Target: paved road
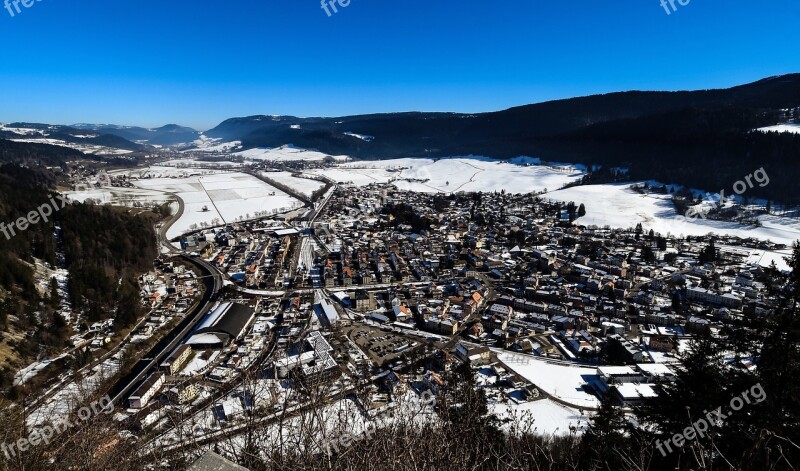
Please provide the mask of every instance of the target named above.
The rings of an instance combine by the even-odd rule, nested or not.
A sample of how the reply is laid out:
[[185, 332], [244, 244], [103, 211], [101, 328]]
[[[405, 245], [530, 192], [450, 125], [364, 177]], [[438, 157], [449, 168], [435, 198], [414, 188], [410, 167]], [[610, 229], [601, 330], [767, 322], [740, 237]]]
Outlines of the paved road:
[[177, 213], [161, 224], [157, 231], [157, 235], [159, 244], [166, 249], [166, 253], [177, 253], [181, 252], [172, 245], [166, 235], [171, 226], [181, 218], [185, 210], [185, 204], [183, 199], [174, 194], [173, 194], [179, 205]]
[[135, 387], [174, 350], [193, 329], [206, 313], [208, 313], [215, 303], [219, 292], [223, 285], [222, 276], [216, 269], [203, 260], [183, 255], [185, 259], [205, 273], [202, 279], [206, 286], [203, 296], [195, 306], [173, 330], [153, 347], [140, 361], [136, 363], [129, 374], [122, 378], [111, 388], [109, 395], [115, 404], [120, 404]]

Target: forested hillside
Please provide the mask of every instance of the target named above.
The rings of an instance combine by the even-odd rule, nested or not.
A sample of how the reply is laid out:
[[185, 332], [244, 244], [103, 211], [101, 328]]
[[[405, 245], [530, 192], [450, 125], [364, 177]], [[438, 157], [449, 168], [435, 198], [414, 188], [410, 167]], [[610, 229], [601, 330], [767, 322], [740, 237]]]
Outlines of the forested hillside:
[[[40, 221], [23, 231], [6, 229], [8, 236], [0, 234], [0, 349], [5, 362], [0, 364], [1, 386], [8, 386], [12, 373], [46, 348], [63, 348], [71, 332], [58, 312], [61, 306], [53, 279], [44, 291], [40, 284], [48, 284], [48, 280], [36, 280], [35, 269], [36, 261], [52, 268], [65, 268], [68, 272], [68, 297], [74, 312], [84, 311], [84, 322], [116, 317], [116, 326], [121, 329], [135, 322], [139, 298], [136, 276], [150, 268], [156, 254], [153, 224], [158, 216], [150, 211], [118, 209], [80, 204], [68, 204], [51, 216], [47, 222]], [[22, 167], [14, 164], [0, 165], [0, 222], [8, 225], [44, 205], [51, 204], [51, 198], [61, 205], [53, 191], [55, 176], [46, 170]]]

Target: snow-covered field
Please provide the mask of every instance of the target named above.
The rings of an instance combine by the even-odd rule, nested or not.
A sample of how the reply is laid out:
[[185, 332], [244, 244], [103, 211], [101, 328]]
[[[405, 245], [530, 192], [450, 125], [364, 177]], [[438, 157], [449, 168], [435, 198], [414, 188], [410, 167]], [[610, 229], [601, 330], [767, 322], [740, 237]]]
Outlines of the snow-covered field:
[[253, 160], [288, 161], [322, 161], [330, 156], [337, 161], [346, 161], [351, 159], [345, 156], [332, 156], [319, 152], [302, 149], [288, 145], [273, 149], [263, 148], [255, 148], [236, 153], [233, 155], [241, 156], [246, 159]]
[[503, 161], [482, 157], [458, 157], [442, 159], [419, 159], [411, 158], [341, 164], [334, 168], [313, 171], [341, 183], [351, 183], [358, 185], [392, 182], [401, 190], [424, 192], [493, 191], [505, 190], [510, 193], [524, 193], [556, 189], [583, 176], [583, 172], [575, 167], [554, 167], [531, 164], [538, 162], [534, 159], [516, 159], [512, 161]]
[[567, 435], [573, 430], [580, 432], [585, 431], [589, 422], [589, 415], [581, 414], [578, 409], [570, 408], [557, 403], [549, 399], [535, 401], [518, 404], [503, 403], [490, 405], [490, 410], [500, 418], [512, 420], [504, 426], [507, 429], [531, 427], [539, 434], [546, 435]]
[[335, 168], [318, 169], [307, 171], [307, 173], [325, 176], [338, 183], [343, 184], [352, 184], [358, 186], [368, 185], [374, 183], [387, 183], [396, 178], [396, 174], [381, 168], [355, 169], [351, 168], [333, 167]]
[[286, 185], [292, 188], [298, 192], [310, 198], [314, 191], [316, 191], [324, 187], [325, 183], [316, 180], [305, 178], [296, 177], [290, 172], [261, 172], [264, 176], [270, 179]]
[[181, 169], [153, 169], [147, 174], [168, 175], [155, 178], [133, 180], [134, 185], [139, 188], [176, 196], [184, 202], [184, 211], [180, 218], [168, 230], [167, 237], [172, 238], [206, 225], [217, 225], [260, 217], [300, 207], [301, 202], [281, 191], [250, 175], [236, 172], [226, 173], [210, 171], [188, 172], [188, 176], [181, 178], [171, 172]]
[[646, 231], [653, 230], [662, 234], [685, 235], [704, 235], [711, 233], [747, 238], [751, 237], [789, 245], [800, 237], [800, 222], [792, 219], [764, 215], [759, 218], [763, 227], [744, 226], [739, 223], [707, 220], [698, 217], [694, 219], [679, 218], [669, 195], [646, 194], [642, 195], [630, 189], [630, 183], [618, 184], [581, 186], [548, 193], [546, 197], [558, 201], [582, 203], [586, 206], [587, 215], [577, 221], [583, 225], [609, 226], [613, 228], [633, 228], [640, 222]]
[[751, 263], [755, 263], [764, 266], [769, 266], [774, 261], [779, 270], [787, 271], [791, 269], [785, 258], [791, 255], [791, 249], [784, 249], [786, 250], [777, 251], [752, 250], [749, 258], [746, 262]]
[[145, 207], [151, 207], [168, 201], [171, 197], [161, 192], [134, 188], [103, 187], [86, 190], [72, 191], [64, 193], [72, 200], [83, 203], [88, 201], [92, 201], [97, 204], [111, 204], [130, 207], [140, 206]]
[[[762, 227], [745, 226], [730, 222], [679, 218], [668, 195], [640, 194], [630, 189], [630, 183], [582, 186], [559, 190], [564, 185], [582, 177], [587, 169], [581, 165], [543, 163], [534, 158], [520, 157], [506, 161], [474, 156], [433, 159], [406, 158], [377, 161], [352, 161], [346, 156], [333, 157], [340, 162], [328, 168], [306, 170], [307, 174], [324, 176], [343, 184], [366, 185], [373, 183], [392, 183], [402, 190], [425, 192], [490, 191], [504, 190], [509, 193], [548, 192], [546, 197], [559, 201], [584, 203], [588, 215], [578, 220], [578, 224], [628, 228], [641, 224], [647, 230], [680, 236], [715, 234], [755, 238], [788, 245], [800, 238], [800, 224], [792, 219], [769, 216], [760, 216]], [[250, 199], [267, 196], [249, 191], [240, 199], [250, 201], [245, 205], [223, 202], [215, 207], [213, 198], [204, 196], [205, 190], [200, 180], [213, 185], [212, 190], [226, 190], [222, 181], [217, 184], [201, 177], [220, 174], [217, 170], [191, 168], [192, 165], [207, 165], [200, 161], [179, 159], [165, 165], [132, 171], [130, 175], [144, 179], [136, 185], [141, 188], [186, 196], [187, 212], [170, 231], [170, 238], [187, 231], [194, 224], [210, 223], [216, 219], [226, 222], [254, 215], [256, 211], [270, 211], [298, 207], [292, 201], [276, 199], [258, 202]], [[288, 145], [273, 149], [251, 149], [234, 154], [251, 160], [304, 161], [318, 162], [330, 157], [326, 154], [297, 148]], [[133, 201], [150, 201], [154, 195], [114, 190], [110, 195], [104, 188], [101, 193], [70, 194], [75, 199], [95, 198], [103, 202], [124, 200]], [[293, 177], [289, 172], [276, 172], [270, 174], [308, 196], [322, 185], [312, 180]], [[245, 187], [238, 178], [228, 177], [229, 188], [255, 190], [248, 185], [260, 185], [245, 177]], [[782, 254], [764, 254], [760, 252], [752, 255], [766, 265], [775, 258], [783, 268]], [[207, 148], [213, 148], [215, 143], [207, 139], [201, 143]], [[235, 162], [221, 162], [220, 167], [235, 167]], [[176, 186], [168, 181], [183, 180], [184, 186]], [[201, 211], [207, 204], [209, 211]], [[289, 197], [276, 192], [276, 196]]]
[[768, 132], [791, 133], [800, 134], [800, 124], [780, 124], [778, 125], [770, 126], [768, 127], [760, 128], [757, 130], [764, 132]]
[[497, 357], [511, 369], [543, 391], [563, 401], [576, 407], [590, 407], [594, 408], [599, 406], [599, 401], [595, 396], [583, 390], [583, 385], [594, 380], [597, 376], [595, 368], [575, 366], [548, 361], [533, 356], [504, 351], [497, 351]]
[[221, 168], [233, 168], [242, 167], [244, 164], [238, 162], [228, 161], [207, 161], [191, 159], [178, 159], [174, 160], [170, 160], [160, 163], [160, 166], [174, 167], [187, 169], [188, 168], [202, 167]]
[[[210, 169], [186, 168], [179, 168], [175, 166], [164, 166], [155, 165], [136, 169], [117, 170], [109, 171], [108, 174], [113, 176], [123, 174], [128, 175], [131, 179], [135, 178], [140, 179], [167, 178], [187, 178], [202, 175], [209, 175], [219, 173], [219, 170]], [[186, 161], [191, 163], [191, 160]]]

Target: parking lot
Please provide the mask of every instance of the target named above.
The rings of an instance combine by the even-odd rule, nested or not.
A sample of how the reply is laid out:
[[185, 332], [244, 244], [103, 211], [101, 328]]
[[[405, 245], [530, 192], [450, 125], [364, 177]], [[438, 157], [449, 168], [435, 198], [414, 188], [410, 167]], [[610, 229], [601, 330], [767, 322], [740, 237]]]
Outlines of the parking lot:
[[381, 366], [399, 359], [410, 351], [421, 345], [418, 341], [411, 340], [391, 332], [384, 331], [380, 329], [367, 326], [355, 326], [345, 333], [369, 356], [372, 361]]

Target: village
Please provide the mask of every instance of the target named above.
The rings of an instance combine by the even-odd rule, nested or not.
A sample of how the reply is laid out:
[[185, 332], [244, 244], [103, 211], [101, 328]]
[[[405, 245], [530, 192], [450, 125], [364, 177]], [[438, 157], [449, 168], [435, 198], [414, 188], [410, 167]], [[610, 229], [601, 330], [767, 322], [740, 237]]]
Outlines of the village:
[[[372, 417], [397, 407], [398, 397], [436, 395], [447, 372], [459, 365], [468, 364], [476, 374], [475, 388], [484, 389], [493, 407], [506, 411], [531, 407], [550, 413], [536, 424], [546, 430], [581, 430], [606, 393], [625, 409], [657, 397], [659, 384], [673, 380], [678, 357], [696, 337], [750, 316], [769, 316], [777, 302], [768, 289], [773, 269], [747, 262], [747, 248], [766, 244], [759, 241], [717, 236], [678, 239], [633, 228], [627, 230], [571, 225], [579, 204], [551, 202], [533, 194], [471, 193], [448, 195], [399, 191], [389, 183], [364, 186], [338, 186], [312, 221], [307, 218], [244, 222], [203, 230], [181, 237], [181, 247], [211, 264], [227, 281], [220, 300], [173, 352], [127, 397], [119, 416], [163, 446], [186, 446], [186, 434], [206, 443], [219, 433], [241, 430], [254, 413], [266, 420], [280, 409], [303, 407], [301, 389], [321, 386], [332, 400], [366, 388], [367, 394], [358, 404]], [[727, 358], [730, 369], [752, 369], [752, 361], [746, 355]]]

